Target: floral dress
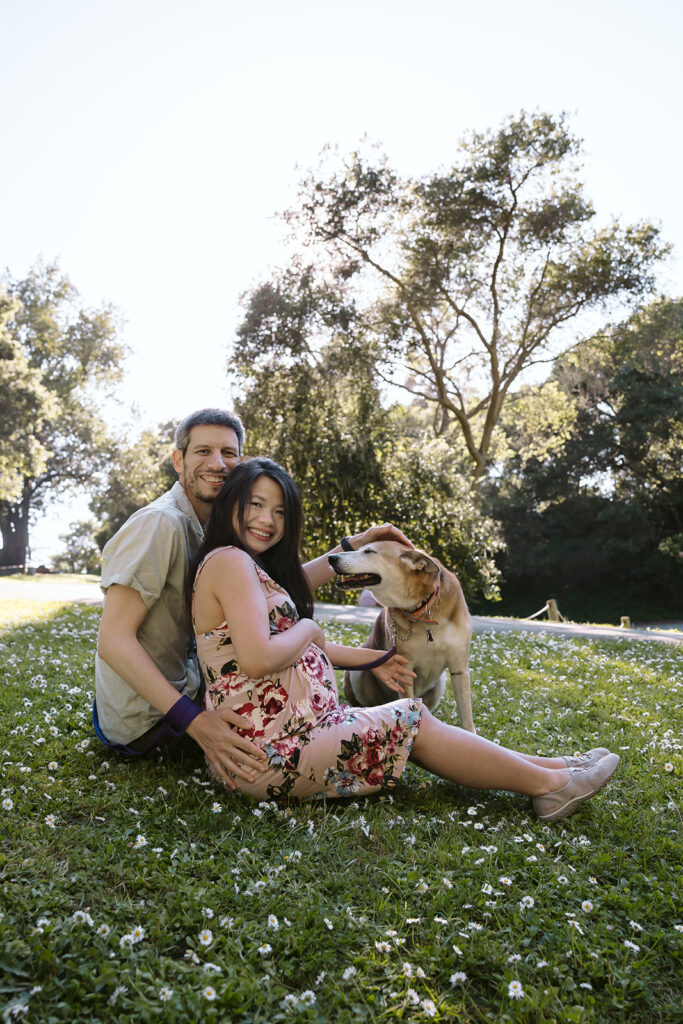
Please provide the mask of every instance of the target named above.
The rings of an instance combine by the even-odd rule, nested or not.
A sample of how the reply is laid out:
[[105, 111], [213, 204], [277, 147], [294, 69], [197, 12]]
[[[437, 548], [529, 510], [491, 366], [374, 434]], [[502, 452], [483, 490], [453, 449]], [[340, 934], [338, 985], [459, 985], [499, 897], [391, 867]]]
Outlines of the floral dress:
[[[326, 654], [312, 642], [295, 663], [261, 679], [253, 679], [242, 672], [235, 658], [228, 622], [197, 636], [197, 653], [206, 683], [206, 709], [226, 707], [252, 721], [255, 731], [242, 734], [262, 745], [268, 755], [268, 769], [257, 773], [253, 783], [237, 779], [241, 791], [258, 799], [292, 796], [302, 798], [323, 794], [332, 797], [375, 793], [395, 784], [405, 766], [422, 716], [422, 701], [407, 697], [373, 708], [352, 708], [339, 702], [335, 673]], [[267, 604], [271, 635], [287, 630], [299, 619], [289, 595], [254, 562]], [[223, 784], [220, 775], [208, 759], [209, 776], [215, 784]], [[219, 549], [214, 549], [200, 565], [194, 584], [207, 560]]]

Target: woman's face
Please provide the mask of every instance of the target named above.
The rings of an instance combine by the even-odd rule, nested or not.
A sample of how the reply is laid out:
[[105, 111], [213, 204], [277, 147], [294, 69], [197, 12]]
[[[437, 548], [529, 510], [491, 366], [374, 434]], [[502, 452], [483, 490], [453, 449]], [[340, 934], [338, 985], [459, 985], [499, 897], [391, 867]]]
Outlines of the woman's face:
[[262, 475], [255, 480], [250, 497], [245, 508], [244, 521], [241, 525], [237, 521], [237, 510], [235, 510], [235, 529], [245, 547], [253, 554], [263, 553], [282, 539], [285, 526], [284, 498], [281, 486], [268, 476]]

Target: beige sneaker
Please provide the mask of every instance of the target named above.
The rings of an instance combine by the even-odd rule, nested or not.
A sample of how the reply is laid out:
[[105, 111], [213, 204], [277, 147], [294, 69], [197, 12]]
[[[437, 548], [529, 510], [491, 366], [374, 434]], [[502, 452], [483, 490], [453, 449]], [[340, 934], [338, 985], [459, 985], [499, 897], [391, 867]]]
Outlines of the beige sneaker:
[[593, 765], [585, 764], [570, 768], [570, 781], [559, 790], [533, 798], [533, 808], [540, 821], [553, 822], [569, 816], [584, 802], [601, 790], [613, 776], [620, 762], [620, 757], [610, 752]]
[[595, 764], [604, 757], [611, 753], [607, 748], [599, 747], [579, 755], [562, 757], [568, 767], [591, 766]]

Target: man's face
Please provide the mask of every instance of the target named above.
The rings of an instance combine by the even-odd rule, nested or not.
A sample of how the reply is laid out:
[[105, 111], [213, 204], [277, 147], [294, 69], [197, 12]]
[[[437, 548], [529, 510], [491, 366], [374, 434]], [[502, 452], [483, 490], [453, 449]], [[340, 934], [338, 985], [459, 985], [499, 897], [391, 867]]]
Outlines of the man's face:
[[210, 513], [211, 507], [231, 469], [241, 461], [237, 435], [232, 428], [216, 425], [200, 425], [192, 428], [186, 454], [177, 449], [173, 454], [174, 467], [179, 474], [179, 479], [201, 521], [205, 521]]

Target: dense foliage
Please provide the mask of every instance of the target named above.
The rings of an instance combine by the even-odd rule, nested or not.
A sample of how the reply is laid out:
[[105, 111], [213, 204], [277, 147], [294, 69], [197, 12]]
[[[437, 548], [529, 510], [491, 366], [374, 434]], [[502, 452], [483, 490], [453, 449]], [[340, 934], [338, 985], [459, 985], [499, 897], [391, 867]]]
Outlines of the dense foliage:
[[[233, 368], [242, 375], [241, 397], [237, 406], [247, 428], [246, 452], [267, 454], [282, 462], [300, 486], [306, 519], [304, 535], [306, 557], [316, 557], [337, 544], [342, 536], [357, 533], [374, 523], [389, 521], [401, 527], [411, 540], [457, 572], [467, 595], [496, 596], [497, 572], [492, 558], [500, 543], [495, 526], [480, 505], [477, 491], [471, 487], [467, 458], [433, 434], [428, 412], [416, 405], [409, 408], [397, 404], [384, 409], [371, 361], [362, 349], [353, 353], [331, 344], [320, 349], [314, 362], [297, 358], [276, 367], [269, 355], [255, 364], [238, 345], [233, 356]], [[336, 601], [356, 600], [329, 585], [320, 595]]]
[[621, 323], [577, 345], [557, 360], [548, 381], [538, 388], [524, 390], [517, 395], [505, 421], [507, 456], [490, 494], [494, 516], [502, 524], [507, 548], [501, 565], [506, 582], [503, 591], [506, 611], [530, 615], [550, 596], [556, 597], [564, 614], [579, 619], [617, 620], [626, 614], [644, 621], [680, 615], [683, 579], [683, 300], [658, 300]]

